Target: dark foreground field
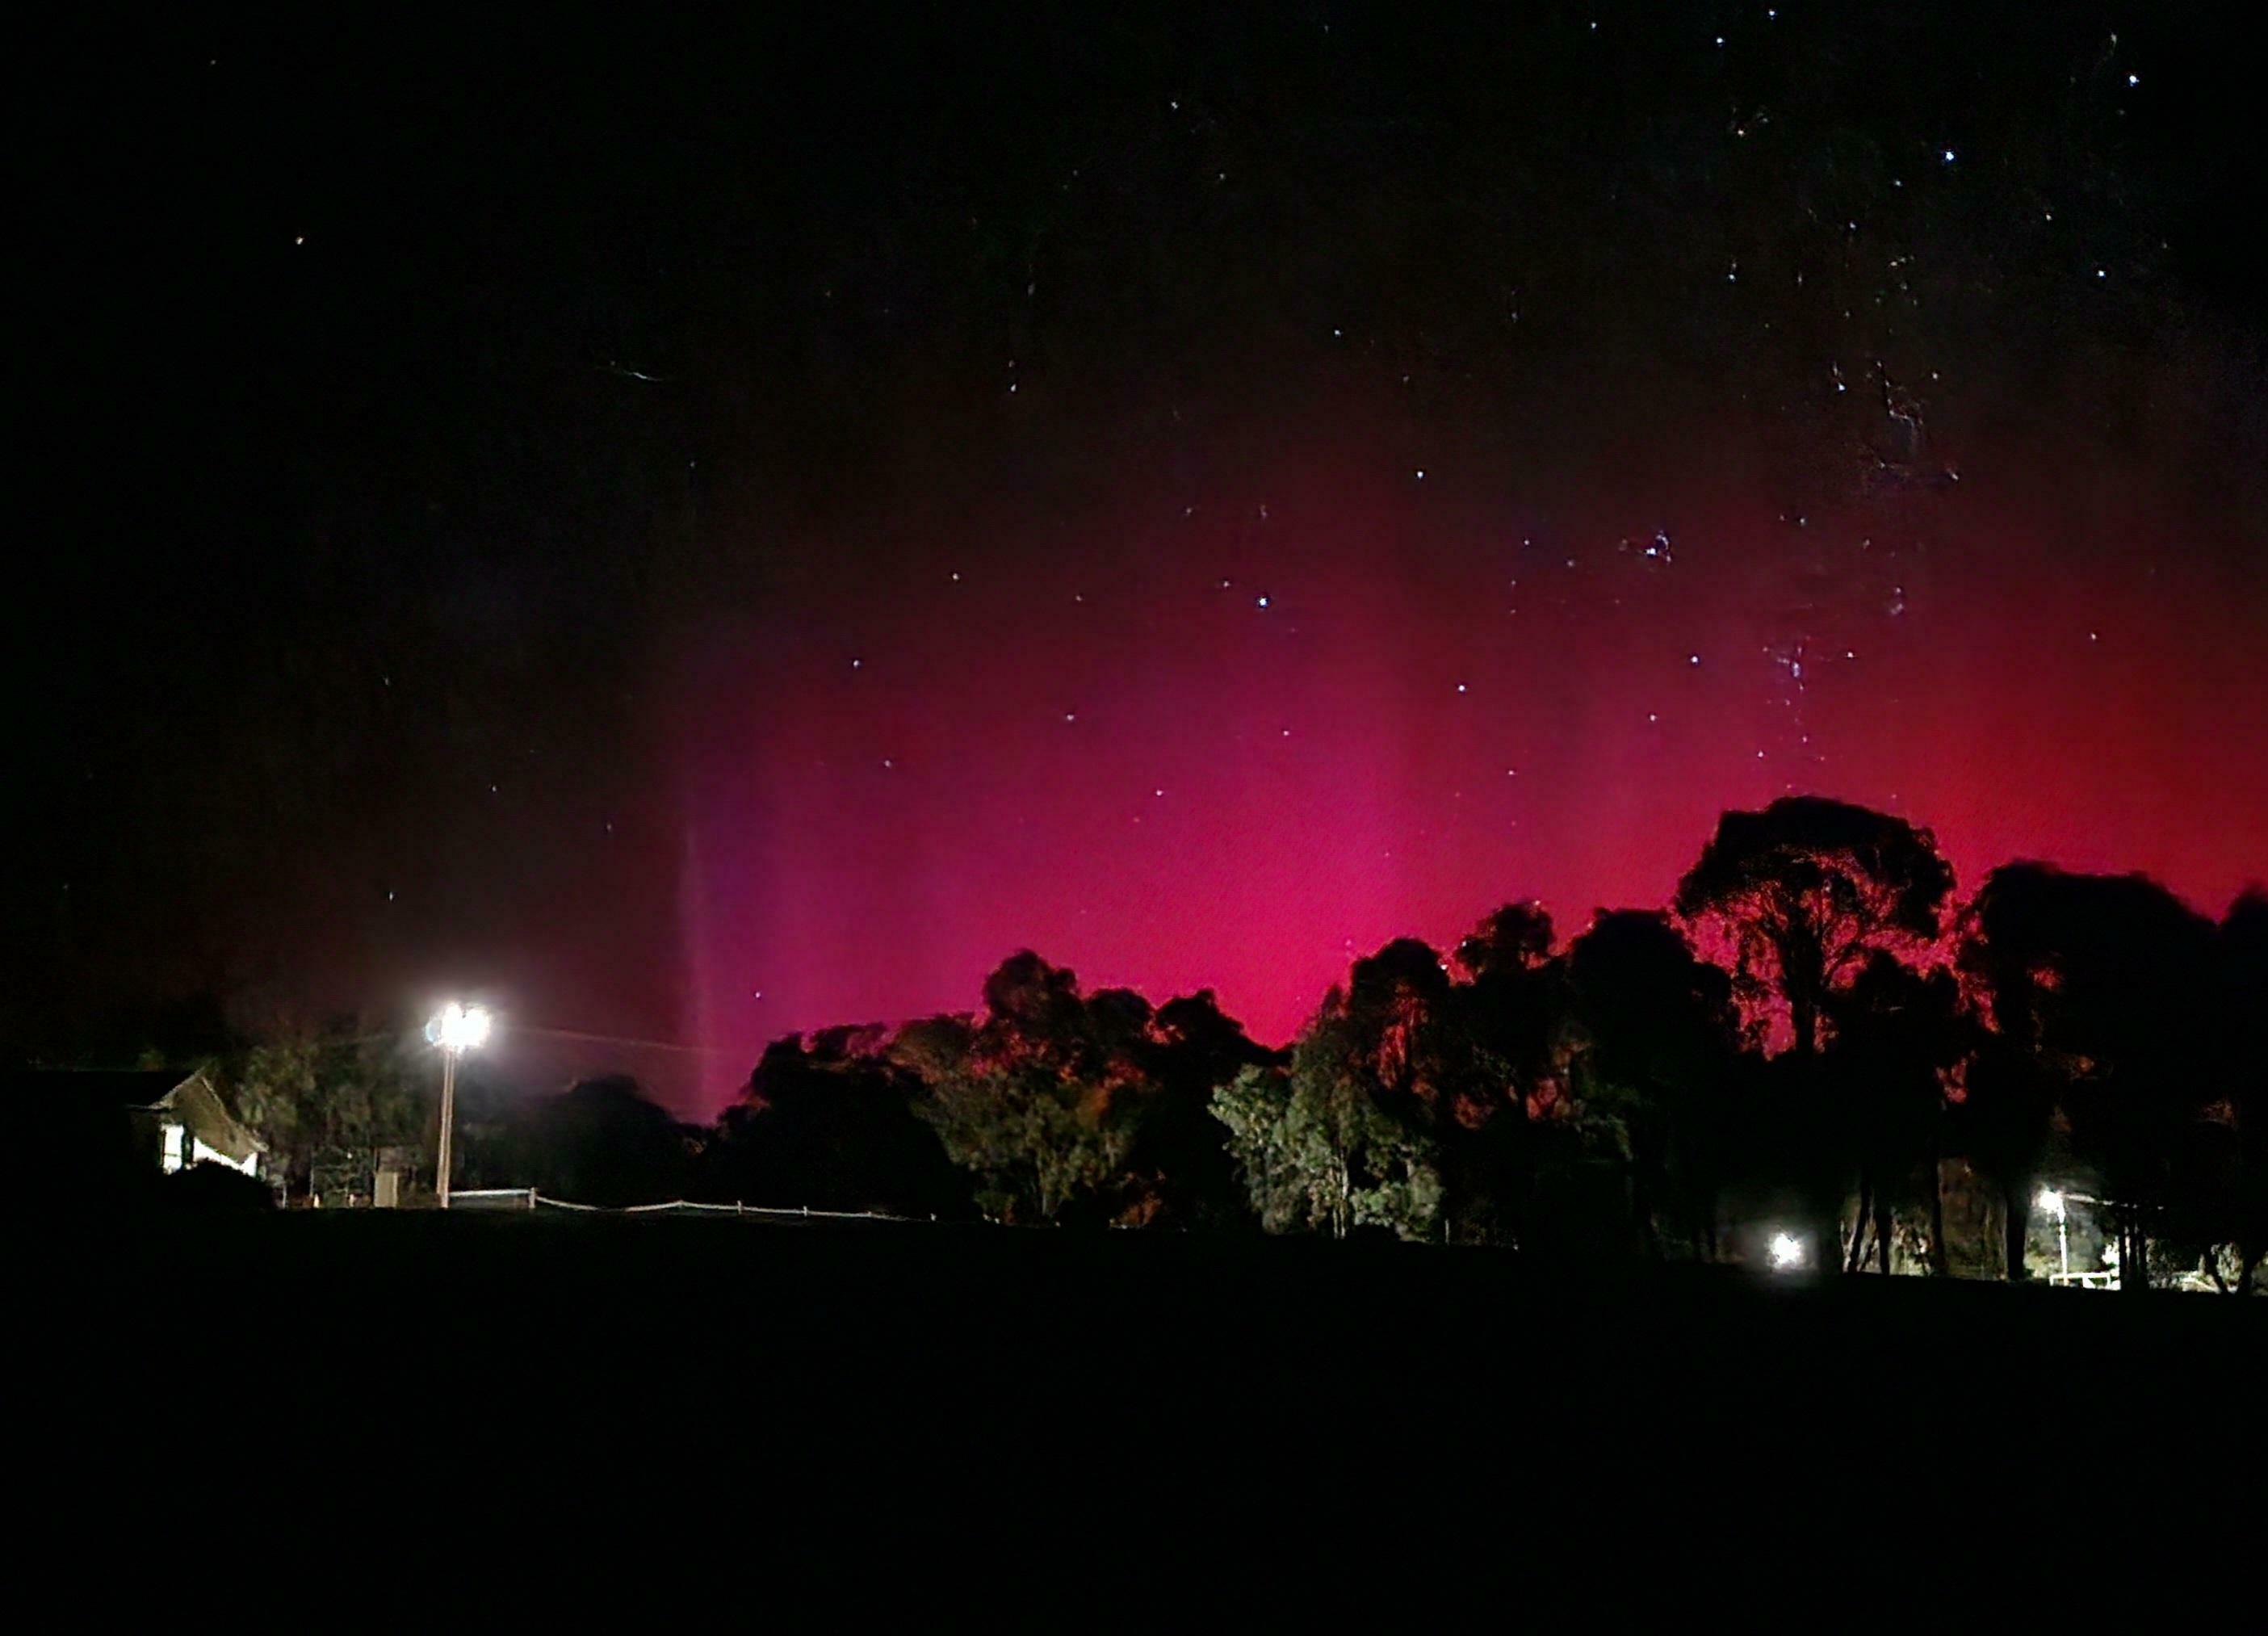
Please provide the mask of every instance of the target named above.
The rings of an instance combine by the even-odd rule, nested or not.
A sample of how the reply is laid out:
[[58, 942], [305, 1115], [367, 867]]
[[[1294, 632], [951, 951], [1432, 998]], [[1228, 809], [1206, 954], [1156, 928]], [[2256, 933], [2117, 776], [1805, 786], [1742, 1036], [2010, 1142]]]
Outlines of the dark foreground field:
[[1644, 1553], [1672, 1544], [1760, 1565], [1808, 1539], [1858, 1562], [1923, 1558], [1956, 1542], [2031, 1563], [2117, 1556], [2138, 1520], [2171, 1532], [2260, 1514], [2268, 1301], [2109, 1295], [1859, 1278], [1806, 1286], [1693, 1269], [1551, 1279], [1494, 1254], [1381, 1245], [904, 1227], [783, 1227], [736, 1220], [369, 1213], [190, 1220], [144, 1230], [48, 1228], [18, 1315], [31, 1371], [15, 1435], [51, 1502], [108, 1519], [142, 1514], [158, 1492], [225, 1518], [248, 1496], [302, 1506], [314, 1543], [233, 1539], [254, 1572], [338, 1554], [368, 1573], [446, 1517], [459, 1551], [563, 1525], [611, 1553], [637, 1530], [697, 1557], [804, 1529], [872, 1551], [902, 1530], [991, 1529], [997, 1549], [1058, 1558], [1146, 1528], [1179, 1560], [1285, 1529], [1316, 1537], [1370, 1517], [1443, 1566], [1515, 1547]]

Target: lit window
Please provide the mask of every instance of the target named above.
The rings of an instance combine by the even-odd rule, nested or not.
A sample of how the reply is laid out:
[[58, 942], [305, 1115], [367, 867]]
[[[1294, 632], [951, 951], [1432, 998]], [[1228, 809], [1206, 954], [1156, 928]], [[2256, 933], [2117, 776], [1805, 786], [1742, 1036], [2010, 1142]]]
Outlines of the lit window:
[[183, 1128], [178, 1124], [167, 1124], [161, 1126], [161, 1168], [167, 1173], [176, 1172], [183, 1168]]

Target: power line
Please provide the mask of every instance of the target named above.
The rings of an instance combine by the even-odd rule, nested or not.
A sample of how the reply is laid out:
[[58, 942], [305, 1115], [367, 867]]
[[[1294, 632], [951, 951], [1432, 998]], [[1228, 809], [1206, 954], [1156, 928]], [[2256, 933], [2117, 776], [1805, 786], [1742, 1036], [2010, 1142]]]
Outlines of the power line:
[[674, 1042], [642, 1039], [591, 1032], [508, 1024], [512, 1033], [684, 1054], [710, 1056], [735, 1054], [731, 1047], [690, 1045]]

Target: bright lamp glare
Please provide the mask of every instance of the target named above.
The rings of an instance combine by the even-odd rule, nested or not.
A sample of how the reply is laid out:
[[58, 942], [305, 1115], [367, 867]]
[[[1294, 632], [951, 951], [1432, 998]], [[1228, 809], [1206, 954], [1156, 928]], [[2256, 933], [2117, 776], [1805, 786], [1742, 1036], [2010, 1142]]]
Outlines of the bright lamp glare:
[[428, 1027], [428, 1037], [446, 1050], [459, 1052], [483, 1045], [490, 1034], [491, 1020], [485, 1009], [478, 1006], [468, 1008], [451, 1001]]
[[1801, 1242], [1793, 1235], [1786, 1233], [1779, 1233], [1771, 1240], [1770, 1253], [1772, 1265], [1777, 1269], [1786, 1270], [1800, 1265], [1803, 1257], [1803, 1248]]
[[2036, 1202], [2038, 1208], [2060, 1218], [2064, 1212], [2066, 1200], [2063, 1194], [2052, 1189], [2043, 1189], [2038, 1193]]

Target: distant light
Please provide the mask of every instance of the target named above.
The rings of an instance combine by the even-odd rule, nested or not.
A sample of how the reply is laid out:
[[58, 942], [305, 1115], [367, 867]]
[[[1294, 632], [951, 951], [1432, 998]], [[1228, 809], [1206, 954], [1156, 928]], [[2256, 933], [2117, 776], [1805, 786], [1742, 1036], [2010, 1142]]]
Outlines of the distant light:
[[2066, 1196], [2056, 1190], [2043, 1188], [2036, 1196], [2036, 1204], [2039, 1209], [2055, 1216], [2059, 1220], [2065, 1216], [2066, 1205]]
[[1942, 157], [1945, 163], [1951, 164], [1955, 162], [1956, 155], [1953, 149], [1948, 148], [1943, 151]]
[[1775, 1269], [1788, 1270], [1800, 1265], [1803, 1259], [1803, 1247], [1800, 1242], [1791, 1234], [1783, 1232], [1775, 1235], [1771, 1242], [1770, 1249], [1771, 1263]]
[[2130, 87], [2139, 86], [2139, 75], [2131, 73], [2126, 77], [2126, 82]]
[[1257, 608], [1263, 609], [1269, 608], [1270, 604], [1270, 598], [1264, 594], [1259, 596], [1256, 599]]

